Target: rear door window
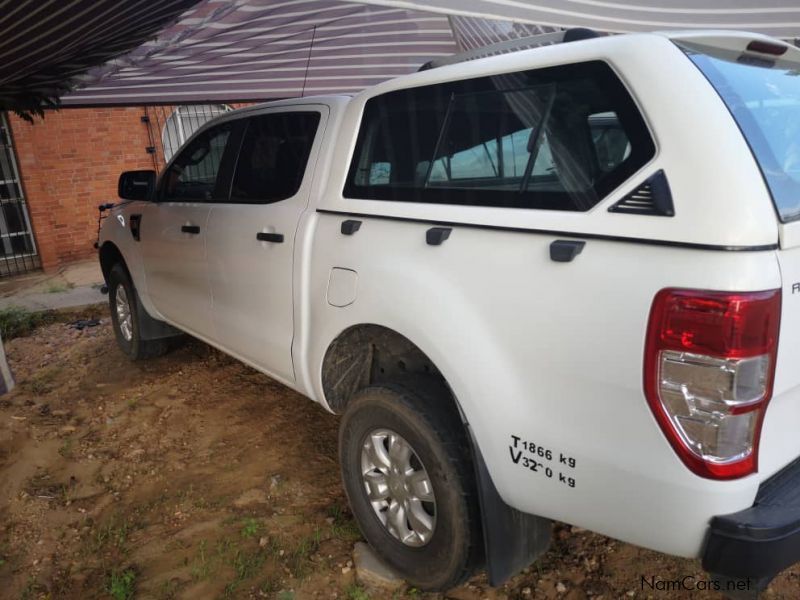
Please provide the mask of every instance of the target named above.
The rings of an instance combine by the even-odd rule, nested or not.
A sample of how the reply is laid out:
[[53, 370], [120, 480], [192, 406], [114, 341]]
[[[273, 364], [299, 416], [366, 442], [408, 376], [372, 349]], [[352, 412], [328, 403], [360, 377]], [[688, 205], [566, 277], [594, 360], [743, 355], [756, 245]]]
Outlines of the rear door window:
[[652, 158], [656, 149], [641, 115], [614, 71], [602, 61], [584, 63], [401, 90], [370, 99], [366, 105], [362, 124], [344, 192], [348, 198], [580, 211], [588, 210]]
[[296, 194], [301, 184], [320, 119], [319, 112], [293, 112], [270, 114], [249, 118], [232, 182], [230, 201], [234, 203], [272, 203], [292, 197]]
[[[781, 221], [786, 222], [800, 220], [800, 61], [795, 59], [764, 57], [682, 41], [678, 44], [712, 84], [725, 103], [745, 137], [759, 165], [772, 197]], [[790, 51], [786, 55], [797, 55]]]

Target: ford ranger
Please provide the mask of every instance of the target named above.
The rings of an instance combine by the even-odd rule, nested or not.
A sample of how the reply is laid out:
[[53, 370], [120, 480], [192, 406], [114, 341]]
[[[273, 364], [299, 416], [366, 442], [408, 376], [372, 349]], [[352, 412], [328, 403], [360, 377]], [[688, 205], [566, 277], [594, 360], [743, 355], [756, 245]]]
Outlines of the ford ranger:
[[119, 178], [119, 197], [100, 231], [99, 252], [119, 348], [133, 360], [161, 355], [179, 331], [198, 337], [341, 415], [339, 446], [344, 487], [362, 534], [382, 558], [420, 589], [447, 589], [485, 565], [494, 584], [526, 566], [547, 548], [552, 518], [673, 555], [702, 558], [704, 568], [724, 581], [764, 584], [800, 557], [800, 50], [782, 41], [746, 33], [709, 31], [601, 36], [570, 30], [556, 43], [487, 57], [458, 56], [354, 95], [298, 98], [244, 108], [214, 119], [194, 134], [161, 172], [129, 171]]

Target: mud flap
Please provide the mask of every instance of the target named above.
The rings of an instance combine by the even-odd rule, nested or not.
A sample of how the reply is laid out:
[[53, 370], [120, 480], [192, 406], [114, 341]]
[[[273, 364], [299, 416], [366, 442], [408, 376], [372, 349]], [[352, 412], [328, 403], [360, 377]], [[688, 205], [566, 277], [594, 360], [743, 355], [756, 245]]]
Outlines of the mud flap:
[[530, 565], [549, 548], [552, 526], [550, 520], [536, 515], [523, 513], [507, 505], [500, 496], [491, 478], [479, 448], [468, 426], [478, 489], [487, 569], [490, 585], [499, 586], [526, 567]]
[[167, 338], [178, 337], [185, 334], [183, 332], [163, 321], [158, 320], [151, 317], [142, 304], [138, 295], [138, 291], [134, 290], [136, 297], [136, 308], [141, 339], [146, 340], [151, 340]]

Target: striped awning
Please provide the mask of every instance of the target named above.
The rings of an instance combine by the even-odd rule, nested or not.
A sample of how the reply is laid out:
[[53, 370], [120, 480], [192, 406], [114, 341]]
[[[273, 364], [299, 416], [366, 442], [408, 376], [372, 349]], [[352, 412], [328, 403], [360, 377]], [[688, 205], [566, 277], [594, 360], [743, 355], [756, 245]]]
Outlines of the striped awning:
[[155, 36], [166, 24], [170, 23], [195, 4], [198, 0], [0, 0], [0, 109], [36, 110], [44, 99], [56, 97], [70, 88], [76, 76], [95, 66], [103, 64], [111, 58], [139, 46], [142, 42]]
[[155, 40], [93, 72], [85, 81], [85, 87], [64, 98], [64, 105], [227, 102], [294, 97], [306, 95], [356, 92], [387, 79], [411, 72], [427, 61], [462, 50], [566, 26], [583, 26], [611, 32], [696, 27], [734, 28], [756, 30], [787, 38], [800, 32], [800, 6], [790, 6], [790, 0], [662, 0], [642, 0], [624, 3], [587, 0], [363, 0], [204, 0]]
[[[414, 71], [424, 62], [461, 50], [559, 27], [581, 26], [612, 32], [693, 28], [745, 29], [792, 40], [800, 34], [800, 5], [790, 0], [536, 0], [206, 0], [0, 0], [0, 109], [28, 94], [28, 98], [57, 95], [79, 82], [81, 88], [63, 97], [64, 105], [87, 105], [228, 102], [292, 97], [315, 94], [355, 92], [386, 79]], [[108, 61], [133, 46], [137, 49]], [[85, 75], [76, 75], [103, 62]], [[155, 38], [156, 31], [174, 21]]]
[[450, 15], [456, 14], [561, 27], [586, 27], [607, 32], [628, 32], [685, 29], [735, 29], [755, 32], [791, 40], [800, 36], [800, 4], [795, 0], [491, 0], [373, 0], [366, 0], [372, 4], [408, 8], [418, 8]]
[[245, 3], [233, 0], [205, 0], [152, 42], [147, 43], [127, 56], [91, 73], [86, 87], [64, 98], [64, 105], [212, 102], [257, 100], [321, 94], [354, 92], [387, 79], [411, 72], [433, 57], [446, 56], [458, 50], [447, 15], [332, 0], [249, 0]]

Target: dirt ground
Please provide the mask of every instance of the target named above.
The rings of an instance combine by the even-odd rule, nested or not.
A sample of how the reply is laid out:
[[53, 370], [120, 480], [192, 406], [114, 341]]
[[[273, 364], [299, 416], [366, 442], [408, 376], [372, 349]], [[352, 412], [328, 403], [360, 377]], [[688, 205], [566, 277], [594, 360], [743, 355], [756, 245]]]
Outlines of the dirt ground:
[[[75, 313], [5, 345], [19, 387], [0, 401], [0, 598], [280, 598], [333, 598], [361, 600], [388, 596], [358, 586], [351, 560], [353, 544], [361, 538], [348, 510], [339, 478], [336, 454], [337, 418], [285, 387], [198, 342], [190, 341], [162, 358], [132, 365], [116, 348], [105, 309], [95, 308], [78, 316], [101, 316], [100, 326], [77, 330], [68, 325]], [[489, 588], [483, 575], [444, 595], [425, 594], [410, 588], [394, 593], [395, 598], [493, 599], [498, 598], [721, 598], [718, 592], [705, 591], [707, 579], [698, 562], [670, 557], [557, 523], [551, 549], [541, 560], [498, 590]], [[800, 567], [779, 576], [764, 596], [768, 598], [797, 598], [800, 594]], [[679, 579], [694, 590], [677, 591], [667, 583]]]

